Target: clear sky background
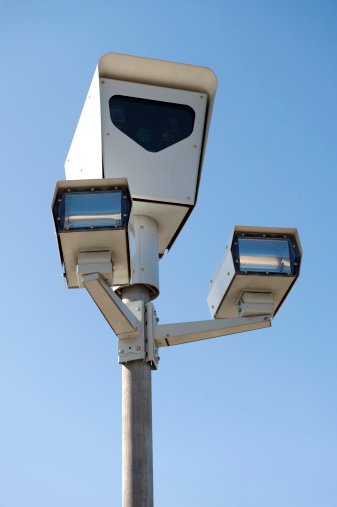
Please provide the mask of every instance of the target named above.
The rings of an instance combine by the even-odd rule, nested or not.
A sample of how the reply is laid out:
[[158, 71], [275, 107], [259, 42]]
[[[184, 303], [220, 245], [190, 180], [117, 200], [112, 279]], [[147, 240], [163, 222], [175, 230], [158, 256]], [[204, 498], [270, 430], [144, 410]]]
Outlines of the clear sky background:
[[304, 252], [302, 275], [269, 329], [161, 350], [160, 369], [153, 374], [154, 483], [156, 507], [337, 507], [337, 401], [336, 264], [337, 5], [334, 0], [289, 0], [121, 1], [2, 1], [0, 21], [1, 80], [0, 84], [1, 238], [0, 429], [0, 507], [105, 507], [121, 505], [121, 368], [117, 362], [117, 340], [85, 291], [67, 290], [63, 282], [50, 209], [55, 180], [64, 179], [64, 162], [98, 58], [109, 51], [209, 66], [216, 72], [219, 82], [197, 207], [168, 255], [160, 261], [161, 294], [155, 304], [162, 323], [210, 318], [206, 301], [209, 280], [234, 224], [298, 227]]

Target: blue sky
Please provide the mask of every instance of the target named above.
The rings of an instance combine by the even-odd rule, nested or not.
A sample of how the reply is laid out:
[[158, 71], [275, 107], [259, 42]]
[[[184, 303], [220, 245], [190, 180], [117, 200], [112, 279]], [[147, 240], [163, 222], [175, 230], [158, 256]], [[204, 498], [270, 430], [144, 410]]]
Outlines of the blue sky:
[[85, 291], [67, 291], [62, 279], [50, 208], [55, 181], [64, 178], [63, 165], [97, 61], [102, 54], [111, 51], [209, 66], [216, 72], [219, 81], [197, 206], [172, 249], [160, 262], [161, 293], [155, 304], [162, 323], [210, 318], [206, 302], [209, 280], [234, 224], [298, 227], [304, 252], [301, 276], [273, 323], [273, 328], [162, 350], [159, 370], [153, 374], [153, 412], [155, 505], [159, 506], [280, 507], [335, 507], [337, 503], [337, 334], [335, 329], [336, 273], [337, 59], [337, 4], [331, 0], [284, 1], [266, 0], [158, 2], [18, 1], [2, 4], [0, 25], [1, 89], [0, 151], [3, 183], [0, 208], [2, 213], [1, 255], [2, 275], [0, 357], [0, 507], [81, 507], [121, 505], [121, 368], [117, 363], [117, 340]]

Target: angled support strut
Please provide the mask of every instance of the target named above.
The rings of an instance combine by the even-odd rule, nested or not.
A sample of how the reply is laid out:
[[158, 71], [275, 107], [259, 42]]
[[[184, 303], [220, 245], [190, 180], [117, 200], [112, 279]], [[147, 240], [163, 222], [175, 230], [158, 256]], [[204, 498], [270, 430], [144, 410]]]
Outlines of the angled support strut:
[[219, 337], [232, 334], [269, 327], [271, 326], [271, 319], [269, 315], [261, 315], [263, 316], [243, 317], [231, 319], [220, 319], [183, 323], [159, 325], [154, 327], [154, 336], [157, 347], [163, 347], [198, 341], [206, 339]]
[[117, 336], [121, 338], [128, 336], [139, 336], [141, 330], [140, 321], [113, 291], [99, 273], [88, 274], [82, 275], [83, 284], [99, 309]]

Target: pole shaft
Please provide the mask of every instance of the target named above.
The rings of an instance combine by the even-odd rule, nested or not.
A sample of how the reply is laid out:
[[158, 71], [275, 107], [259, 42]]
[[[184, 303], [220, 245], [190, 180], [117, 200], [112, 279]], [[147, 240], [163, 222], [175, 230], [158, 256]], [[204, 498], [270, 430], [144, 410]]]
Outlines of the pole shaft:
[[151, 391], [151, 369], [149, 364], [142, 361], [133, 361], [122, 366], [122, 489], [123, 507], [153, 507], [153, 470], [152, 447], [152, 414]]
[[[152, 442], [152, 405], [151, 382], [151, 365], [141, 360], [136, 360], [122, 365], [122, 507], [153, 507], [153, 465]], [[149, 291], [145, 286], [137, 285], [123, 289], [123, 302], [139, 300], [149, 301]]]

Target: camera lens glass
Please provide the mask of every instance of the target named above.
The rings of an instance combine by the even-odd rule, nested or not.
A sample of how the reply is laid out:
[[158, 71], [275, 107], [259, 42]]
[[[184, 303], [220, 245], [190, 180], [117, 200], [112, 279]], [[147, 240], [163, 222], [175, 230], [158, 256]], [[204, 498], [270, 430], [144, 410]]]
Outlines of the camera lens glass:
[[195, 118], [195, 112], [191, 107], [183, 104], [178, 104], [132, 97], [117, 95], [113, 95], [109, 101], [110, 115], [112, 123], [122, 132], [149, 152], [158, 152], [189, 137], [193, 130]]

